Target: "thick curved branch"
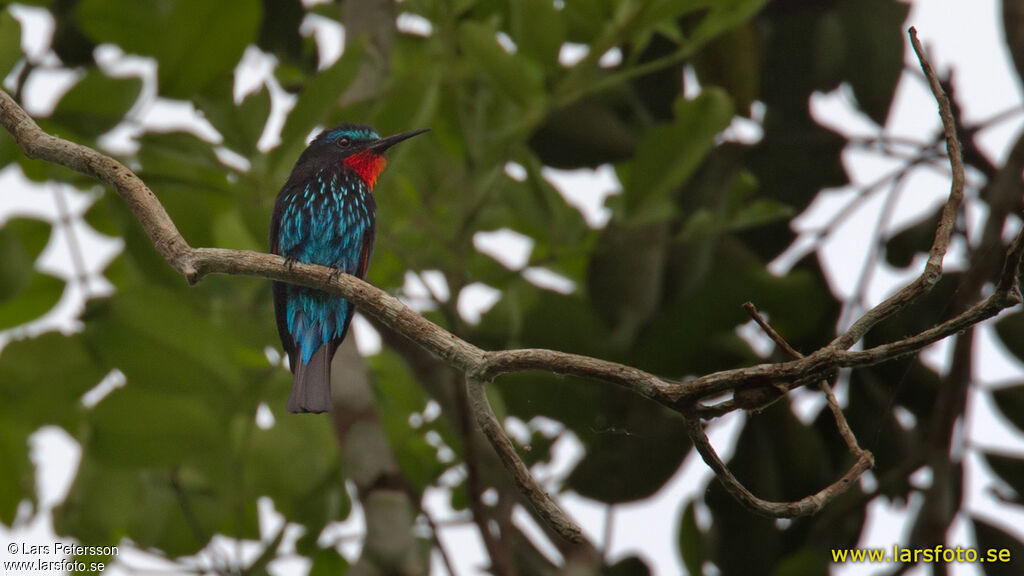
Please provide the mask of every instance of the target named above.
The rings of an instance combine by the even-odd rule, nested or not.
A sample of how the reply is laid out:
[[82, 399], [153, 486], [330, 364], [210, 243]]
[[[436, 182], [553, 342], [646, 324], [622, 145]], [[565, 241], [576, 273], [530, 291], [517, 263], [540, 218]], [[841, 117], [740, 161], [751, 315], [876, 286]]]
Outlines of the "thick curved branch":
[[100, 181], [114, 189], [126, 203], [160, 254], [179, 272], [188, 277], [194, 276], [195, 270], [186, 267], [190, 261], [183, 257], [192, 249], [183, 238], [168, 214], [154, 194], [136, 174], [119, 162], [90, 148], [47, 134], [35, 122], [5, 91], [0, 90], [0, 123], [14, 138], [26, 157], [60, 165]]
[[467, 384], [467, 392], [470, 405], [479, 426], [492, 445], [507, 469], [511, 473], [518, 488], [534, 505], [541, 516], [565, 539], [575, 543], [582, 543], [584, 539], [581, 528], [558, 507], [529, 471], [525, 464], [517, 454], [513, 445], [503, 430], [486, 397], [485, 382], [470, 375]]

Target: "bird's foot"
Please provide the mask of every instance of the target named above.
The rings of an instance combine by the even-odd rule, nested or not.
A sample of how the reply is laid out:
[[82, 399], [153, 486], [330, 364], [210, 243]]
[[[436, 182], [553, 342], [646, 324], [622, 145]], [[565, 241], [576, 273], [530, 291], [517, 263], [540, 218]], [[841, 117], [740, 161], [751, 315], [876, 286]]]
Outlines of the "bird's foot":
[[292, 271], [297, 260], [295, 257], [289, 256], [285, 256], [285, 266], [288, 271]]
[[333, 283], [340, 279], [341, 275], [345, 272], [342, 268], [338, 267], [339, 268], [332, 268], [329, 277], [329, 282]]

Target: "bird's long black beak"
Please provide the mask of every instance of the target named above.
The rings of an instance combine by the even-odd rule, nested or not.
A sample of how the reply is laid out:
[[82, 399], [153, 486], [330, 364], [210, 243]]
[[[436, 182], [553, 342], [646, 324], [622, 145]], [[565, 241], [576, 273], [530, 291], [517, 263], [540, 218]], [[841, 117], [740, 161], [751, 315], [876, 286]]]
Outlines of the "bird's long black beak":
[[369, 149], [379, 153], [383, 152], [399, 142], [406, 140], [410, 138], [426, 132], [431, 129], [427, 128], [425, 129], [420, 129], [403, 132], [386, 137], [380, 139], [370, 145]]

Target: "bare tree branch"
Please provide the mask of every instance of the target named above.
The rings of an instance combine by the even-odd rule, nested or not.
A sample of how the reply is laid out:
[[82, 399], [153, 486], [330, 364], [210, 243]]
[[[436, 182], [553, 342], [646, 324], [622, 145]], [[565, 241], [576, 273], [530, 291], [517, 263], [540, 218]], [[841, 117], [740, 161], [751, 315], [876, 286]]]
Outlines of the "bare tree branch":
[[942, 89], [938, 78], [931, 66], [917, 37], [916, 28], [910, 27], [909, 37], [922, 69], [928, 79], [933, 95], [938, 103], [940, 116], [943, 124], [948, 156], [952, 171], [952, 180], [950, 193], [942, 212], [925, 268], [921, 276], [861, 316], [847, 331], [832, 342], [829, 347], [845, 350], [851, 347], [879, 322], [891, 316], [916, 298], [931, 290], [942, 276], [942, 265], [956, 222], [956, 216], [962, 202], [965, 179], [961, 148], [956, 132], [956, 124], [951, 111], [949, 101]]
[[[712, 468], [730, 494], [756, 511], [774, 517], [788, 517], [793, 510], [807, 510], [809, 514], [815, 513], [838, 496], [846, 492], [850, 484], [874, 465], [874, 457], [870, 452], [860, 447], [827, 380], [823, 379], [819, 383], [819, 387], [824, 393], [840, 434], [856, 461], [854, 465], [838, 480], [818, 493], [795, 502], [787, 503], [778, 503], [761, 500], [752, 494], [735, 479], [713, 449], [697, 418], [692, 418], [688, 423], [688, 433], [705, 462]], [[795, 349], [763, 318], [752, 303], [746, 302], [743, 307], [755, 321], [776, 344], [790, 356], [799, 359], [805, 357]], [[767, 403], [775, 401], [769, 396]]]
[[478, 424], [513, 477], [519, 490], [527, 496], [544, 519], [565, 539], [579, 544], [585, 540], [580, 528], [568, 515], [559, 508], [531, 474], [517, 453], [509, 438], [504, 432], [486, 397], [485, 382], [470, 375], [467, 390], [470, 404]]
[[761, 499], [754, 495], [736, 479], [714, 449], [697, 417], [687, 417], [686, 421], [687, 433], [701, 457], [712, 470], [727, 492], [738, 501], [753, 511], [770, 517], [785, 518], [812, 515], [820, 511], [827, 503], [846, 491], [861, 475], [873, 465], [873, 459], [869, 452], [864, 451], [853, 467], [834, 483], [818, 492], [793, 502], [774, 502]]
[[[466, 473], [466, 484], [469, 494], [469, 507], [491, 561], [491, 572], [496, 576], [515, 576], [517, 572], [512, 556], [511, 543], [511, 534], [494, 533], [497, 524], [483, 499], [484, 489], [481, 478], [479, 462], [477, 457], [476, 436], [473, 429], [474, 410], [471, 404], [469, 388], [475, 385], [467, 380], [465, 385], [455, 387], [458, 404], [458, 426], [463, 445], [463, 450]], [[480, 425], [478, 426], [486, 435], [490, 428]]]

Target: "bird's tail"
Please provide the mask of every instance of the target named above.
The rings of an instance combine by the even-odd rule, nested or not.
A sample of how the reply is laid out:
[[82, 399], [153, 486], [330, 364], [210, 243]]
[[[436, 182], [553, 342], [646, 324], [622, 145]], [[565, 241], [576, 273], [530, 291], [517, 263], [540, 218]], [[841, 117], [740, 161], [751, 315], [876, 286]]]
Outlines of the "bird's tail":
[[287, 410], [292, 413], [322, 413], [331, 411], [332, 403], [330, 381], [332, 352], [334, 347], [329, 345], [323, 345], [318, 348], [307, 363], [302, 361], [300, 353], [296, 355], [297, 365], [294, 372], [294, 380], [287, 406]]

